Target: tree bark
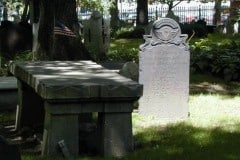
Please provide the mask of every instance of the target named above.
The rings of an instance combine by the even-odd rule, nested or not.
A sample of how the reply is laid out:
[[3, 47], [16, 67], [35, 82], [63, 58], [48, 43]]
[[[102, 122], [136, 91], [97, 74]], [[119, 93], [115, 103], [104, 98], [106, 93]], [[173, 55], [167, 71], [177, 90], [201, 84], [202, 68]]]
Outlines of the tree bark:
[[[36, 58], [39, 60], [80, 60], [91, 59], [88, 52], [85, 48], [81, 40], [79, 33], [79, 26], [76, 11], [76, 0], [41, 0], [39, 2], [40, 14], [39, 19], [38, 42], [38, 46], [36, 54]], [[56, 22], [60, 22], [66, 26], [72, 31], [76, 34], [76, 37], [72, 37], [61, 35], [54, 34], [54, 27]]]
[[148, 1], [146, 0], [137, 0], [137, 17], [136, 22], [137, 26], [146, 25], [148, 25]]
[[222, 0], [215, 0], [215, 4], [214, 8], [215, 12], [213, 19], [213, 25], [217, 26], [216, 27], [216, 31], [219, 32], [221, 31], [220, 24], [221, 26], [221, 6]]
[[119, 20], [118, 13], [119, 13], [117, 5], [118, 1], [119, 0], [111, 0], [110, 3], [111, 1], [111, 5], [109, 11], [111, 16], [110, 23], [113, 35], [115, 32], [116, 32], [119, 27]]
[[229, 9], [230, 14], [228, 19], [227, 28], [227, 34], [233, 34], [234, 32], [234, 25], [237, 21], [238, 17], [238, 10], [240, 6], [240, 1], [238, 0], [231, 0], [230, 3], [230, 11]]

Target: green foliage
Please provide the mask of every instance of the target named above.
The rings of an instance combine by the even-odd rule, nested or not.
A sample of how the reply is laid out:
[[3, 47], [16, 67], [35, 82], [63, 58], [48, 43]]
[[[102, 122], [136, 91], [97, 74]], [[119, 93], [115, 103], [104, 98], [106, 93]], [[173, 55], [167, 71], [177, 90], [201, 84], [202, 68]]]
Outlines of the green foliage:
[[188, 34], [189, 38], [194, 32], [194, 36], [199, 38], [202, 37], [206, 37], [208, 34], [208, 29], [206, 25], [207, 24], [201, 23], [201, 20], [200, 22], [196, 22], [188, 23], [180, 24], [181, 30], [183, 35], [184, 34]]
[[18, 54], [17, 54], [15, 58], [15, 61], [32, 61], [34, 59], [33, 54], [32, 52], [26, 52]]
[[110, 51], [108, 55], [108, 59], [111, 61], [131, 61], [136, 62], [138, 61], [137, 56], [138, 58], [137, 54], [138, 56], [138, 50], [136, 48], [132, 48], [128, 50], [127, 50], [122, 47], [117, 50]]
[[104, 8], [101, 2], [103, 1], [100, 0], [77, 0], [77, 4], [82, 7], [83, 7], [95, 10], [103, 11], [104, 9]]
[[[238, 35], [233, 36], [229, 36], [221, 34], [210, 34], [207, 38], [201, 39], [195, 40], [197, 39], [192, 39], [190, 44], [191, 60], [191, 71], [194, 73], [206, 73], [226, 80], [227, 81], [240, 81], [240, 36]], [[110, 50], [107, 55], [108, 60], [113, 61], [133, 61], [138, 62], [139, 45], [144, 43], [143, 39], [116, 39], [111, 42]], [[121, 30], [123, 33], [124, 29]]]
[[143, 38], [143, 36], [145, 32], [144, 28], [142, 27], [124, 27], [120, 28], [120, 29], [116, 31], [115, 36], [117, 38], [125, 38], [129, 39], [136, 38]]
[[110, 49], [107, 55], [107, 59], [111, 61], [124, 61], [122, 62], [131, 61], [138, 62], [139, 45], [144, 41], [140, 39], [116, 39], [111, 41]]
[[240, 80], [240, 45], [239, 36], [232, 37], [228, 37], [223, 35], [218, 35], [212, 36], [212, 35], [207, 38], [203, 39], [202, 39], [191, 46], [191, 70], [194, 72], [207, 73], [218, 76], [225, 79], [227, 81], [236, 80]]
[[[9, 61], [7, 61], [2, 57], [0, 55], [0, 76], [8, 76], [9, 74], [9, 69], [8, 65]], [[35, 58], [33, 58], [33, 53], [31, 52], [24, 52], [17, 54], [15, 58], [14, 57], [14, 61], [31, 61]]]
[[16, 10], [17, 8], [22, 9], [24, 7], [23, 0], [5, 0], [6, 4], [6, 6], [8, 9], [9, 10]]
[[0, 114], [0, 120], [1, 124], [7, 123], [11, 123], [15, 121], [16, 115], [15, 110], [14, 112], [10, 110], [8, 111], [4, 111], [2, 110]]

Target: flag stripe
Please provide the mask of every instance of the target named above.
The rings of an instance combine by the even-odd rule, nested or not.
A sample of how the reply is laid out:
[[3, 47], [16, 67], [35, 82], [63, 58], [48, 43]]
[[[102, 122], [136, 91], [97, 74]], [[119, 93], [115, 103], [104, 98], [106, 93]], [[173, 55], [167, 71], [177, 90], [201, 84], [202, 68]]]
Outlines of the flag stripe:
[[68, 27], [61, 23], [57, 22], [55, 25], [54, 30], [54, 34], [59, 35], [67, 36], [72, 37], [76, 37], [76, 34], [71, 31]]

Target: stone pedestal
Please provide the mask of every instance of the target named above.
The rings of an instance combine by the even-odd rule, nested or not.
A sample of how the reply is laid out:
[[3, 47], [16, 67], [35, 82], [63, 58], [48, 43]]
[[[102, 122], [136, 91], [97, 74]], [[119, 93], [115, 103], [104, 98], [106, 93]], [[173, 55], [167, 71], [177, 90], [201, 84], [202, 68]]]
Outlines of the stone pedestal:
[[44, 118], [44, 114], [43, 101], [40, 96], [35, 93], [34, 89], [33, 89], [25, 83], [20, 80], [18, 80], [18, 103], [16, 115], [16, 121], [15, 128], [18, 130], [25, 126], [29, 126], [32, 127], [35, 125], [43, 124], [42, 123]]

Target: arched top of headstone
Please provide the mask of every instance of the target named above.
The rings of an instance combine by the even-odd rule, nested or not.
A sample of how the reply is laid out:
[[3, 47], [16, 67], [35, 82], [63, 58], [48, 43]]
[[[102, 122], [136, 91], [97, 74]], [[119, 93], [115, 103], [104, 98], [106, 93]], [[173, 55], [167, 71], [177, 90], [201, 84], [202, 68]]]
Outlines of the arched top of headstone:
[[187, 35], [183, 34], [181, 34], [181, 29], [179, 25], [175, 20], [168, 18], [161, 18], [153, 23], [153, 24], [150, 35], [144, 35], [145, 42], [144, 44], [140, 46], [140, 50], [144, 50], [149, 47], [158, 45], [167, 44], [177, 45], [181, 47], [183, 47], [187, 50], [188, 50], [188, 46], [185, 42], [187, 38]]
[[172, 19], [168, 18], [162, 18], [162, 19], [155, 21], [152, 28], [151, 32], [154, 39], [158, 40], [159, 39], [163, 41], [167, 42], [173, 39], [178, 36], [179, 37], [181, 33], [181, 31], [180, 27], [177, 22]]

